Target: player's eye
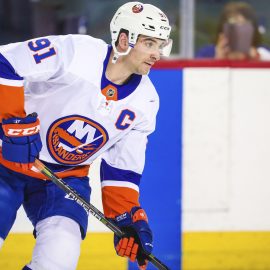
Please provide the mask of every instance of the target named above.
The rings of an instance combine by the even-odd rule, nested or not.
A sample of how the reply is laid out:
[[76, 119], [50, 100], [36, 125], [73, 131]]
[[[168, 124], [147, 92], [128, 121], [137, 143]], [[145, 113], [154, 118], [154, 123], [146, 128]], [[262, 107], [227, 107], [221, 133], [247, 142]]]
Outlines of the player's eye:
[[154, 46], [154, 42], [150, 41], [145, 41], [145, 46], [148, 48], [153, 48]]

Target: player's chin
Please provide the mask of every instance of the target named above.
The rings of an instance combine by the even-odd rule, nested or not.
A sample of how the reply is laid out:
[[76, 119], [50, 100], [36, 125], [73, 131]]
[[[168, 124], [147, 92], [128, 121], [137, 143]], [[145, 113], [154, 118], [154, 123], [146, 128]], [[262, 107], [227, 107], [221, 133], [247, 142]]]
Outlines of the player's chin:
[[143, 64], [139, 69], [139, 74], [142, 75], [147, 75], [149, 73], [152, 66], [148, 64]]

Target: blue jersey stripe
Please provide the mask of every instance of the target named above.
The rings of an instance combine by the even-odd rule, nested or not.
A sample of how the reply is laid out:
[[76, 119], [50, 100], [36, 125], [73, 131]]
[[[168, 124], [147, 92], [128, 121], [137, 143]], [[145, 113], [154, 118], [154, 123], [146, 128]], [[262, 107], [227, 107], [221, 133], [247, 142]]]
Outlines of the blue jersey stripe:
[[24, 79], [17, 74], [12, 66], [6, 58], [0, 53], [0, 78], [2, 78], [12, 80], [22, 80]]
[[109, 180], [118, 181], [123, 181], [132, 183], [138, 186], [139, 186], [141, 177], [141, 174], [139, 174], [135, 172], [129, 170], [125, 170], [113, 167], [106, 163], [107, 162], [103, 159], [102, 158], [100, 173], [100, 177], [101, 181]]

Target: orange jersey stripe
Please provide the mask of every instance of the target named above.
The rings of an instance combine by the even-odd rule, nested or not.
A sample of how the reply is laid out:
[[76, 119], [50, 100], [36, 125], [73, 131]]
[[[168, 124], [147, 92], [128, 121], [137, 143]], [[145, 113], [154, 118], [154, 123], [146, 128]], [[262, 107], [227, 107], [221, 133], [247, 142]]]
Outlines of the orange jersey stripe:
[[122, 214], [125, 212], [130, 212], [132, 207], [136, 206], [140, 206], [139, 203], [139, 193], [136, 191], [130, 188], [124, 187], [106, 186], [102, 188], [102, 197], [104, 213], [107, 218], [114, 218], [118, 215]]
[[[47, 178], [42, 173], [29, 170], [24, 170], [20, 167], [16, 167], [15, 163], [3, 159], [2, 155], [1, 146], [0, 148], [0, 164], [1, 164], [7, 168], [16, 172], [21, 173], [25, 175], [43, 180], [50, 180]], [[90, 167], [90, 165], [86, 165], [82, 166], [72, 167], [70, 168], [72, 169], [57, 173], [56, 174], [59, 178], [72, 177], [83, 177], [88, 176]]]
[[12, 86], [0, 85], [0, 122], [2, 122], [3, 117], [4, 119], [12, 117], [25, 117], [26, 115], [24, 109], [24, 87], [18, 87]]

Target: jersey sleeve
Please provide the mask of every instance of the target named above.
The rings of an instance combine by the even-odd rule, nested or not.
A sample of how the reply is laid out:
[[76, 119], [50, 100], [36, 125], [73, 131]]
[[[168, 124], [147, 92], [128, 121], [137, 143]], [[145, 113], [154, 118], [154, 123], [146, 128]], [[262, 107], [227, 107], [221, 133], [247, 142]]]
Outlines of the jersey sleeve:
[[24, 97], [23, 78], [17, 74], [12, 66], [4, 56], [0, 53], [0, 124], [3, 118], [8, 118], [13, 116], [17, 116], [22, 117], [25, 115], [24, 108]]
[[158, 108], [158, 104], [155, 104], [149, 117], [135, 126], [129, 133], [104, 153], [101, 164], [100, 175], [102, 191], [102, 198], [105, 217], [112, 218], [127, 211], [128, 213], [133, 206], [139, 206], [139, 188], [143, 170], [144, 169], [146, 148], [148, 137], [155, 129], [156, 119], [156, 115]]
[[47, 81], [61, 74], [72, 59], [73, 51], [72, 39], [64, 36], [62, 37], [52, 36], [50, 37], [45, 37], [7, 45], [0, 47], [0, 123], [3, 118], [15, 116], [24, 116], [24, 81]]

